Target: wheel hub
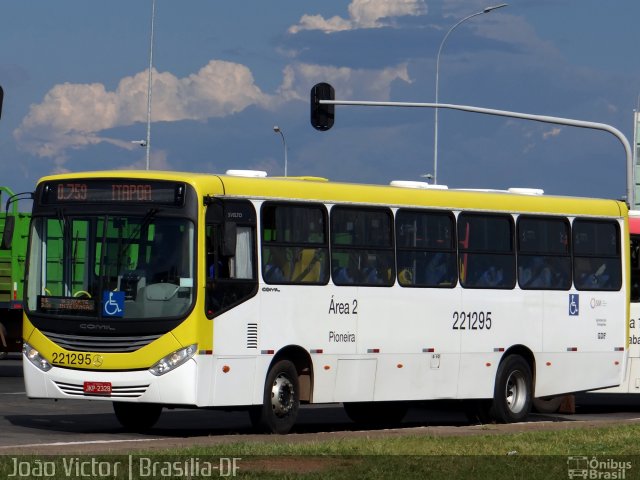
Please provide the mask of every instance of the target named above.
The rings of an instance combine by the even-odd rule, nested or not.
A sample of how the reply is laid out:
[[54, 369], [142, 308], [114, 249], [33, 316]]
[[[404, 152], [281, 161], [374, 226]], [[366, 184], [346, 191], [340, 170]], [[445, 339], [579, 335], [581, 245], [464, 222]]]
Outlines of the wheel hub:
[[294, 394], [295, 396], [294, 385], [286, 376], [281, 374], [274, 381], [272, 386], [271, 403], [274, 414], [279, 417], [286, 416], [293, 408], [295, 401]]
[[506, 383], [505, 394], [506, 403], [510, 411], [514, 413], [518, 413], [522, 411], [526, 403], [526, 384], [524, 374], [519, 371], [513, 371], [509, 376]]

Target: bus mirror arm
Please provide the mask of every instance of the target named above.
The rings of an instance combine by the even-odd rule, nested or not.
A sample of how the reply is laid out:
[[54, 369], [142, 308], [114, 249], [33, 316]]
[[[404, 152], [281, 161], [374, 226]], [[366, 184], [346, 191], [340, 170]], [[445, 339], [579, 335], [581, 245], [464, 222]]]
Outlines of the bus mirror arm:
[[231, 257], [235, 256], [236, 250], [237, 226], [235, 222], [225, 222], [224, 225], [223, 241], [222, 248], [222, 255], [225, 256]]
[[9, 214], [10, 205], [18, 200], [26, 198], [33, 199], [33, 192], [22, 192], [10, 196], [6, 202], [5, 211], [5, 222], [0, 245], [0, 249], [11, 249], [12, 245], [12, 240], [15, 227], [15, 218], [17, 214], [17, 209], [14, 205], [13, 214]]

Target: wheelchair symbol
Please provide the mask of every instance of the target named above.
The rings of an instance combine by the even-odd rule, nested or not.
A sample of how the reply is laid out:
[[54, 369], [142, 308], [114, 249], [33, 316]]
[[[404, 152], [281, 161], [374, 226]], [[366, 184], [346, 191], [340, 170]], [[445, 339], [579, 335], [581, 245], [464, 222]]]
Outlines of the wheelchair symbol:
[[123, 316], [123, 312], [124, 292], [114, 292], [110, 291], [108, 292], [104, 292], [103, 297], [103, 311], [106, 316], [116, 316], [121, 317]]
[[569, 297], [569, 315], [572, 316], [578, 316], [579, 314], [579, 295], [577, 294], [570, 294]]

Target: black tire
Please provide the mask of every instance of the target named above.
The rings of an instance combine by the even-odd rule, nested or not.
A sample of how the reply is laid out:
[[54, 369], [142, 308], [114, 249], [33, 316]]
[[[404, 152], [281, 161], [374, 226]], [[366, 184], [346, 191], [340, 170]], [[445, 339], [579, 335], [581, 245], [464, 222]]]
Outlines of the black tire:
[[532, 375], [530, 366], [520, 355], [511, 355], [504, 359], [498, 368], [494, 392], [494, 397], [491, 409], [491, 415], [497, 422], [504, 423], [513, 423], [522, 421], [527, 418], [531, 410], [532, 402]]
[[299, 395], [299, 381], [297, 371], [293, 363], [287, 360], [280, 360], [269, 371], [265, 384], [263, 402], [262, 406], [254, 406], [249, 411], [250, 418], [254, 428], [264, 432], [280, 434], [285, 434], [289, 432], [296, 422], [300, 404]]
[[401, 402], [350, 402], [343, 404], [345, 412], [352, 421], [359, 424], [376, 425], [387, 425], [400, 423], [405, 416], [408, 410], [408, 404]]
[[536, 412], [546, 414], [557, 413], [561, 405], [565, 398], [564, 394], [559, 396], [539, 398], [533, 398], [533, 408]]
[[148, 430], [153, 427], [158, 420], [162, 412], [162, 405], [154, 404], [117, 402], [113, 402], [113, 406], [114, 412], [119, 422], [125, 429], [138, 432]]

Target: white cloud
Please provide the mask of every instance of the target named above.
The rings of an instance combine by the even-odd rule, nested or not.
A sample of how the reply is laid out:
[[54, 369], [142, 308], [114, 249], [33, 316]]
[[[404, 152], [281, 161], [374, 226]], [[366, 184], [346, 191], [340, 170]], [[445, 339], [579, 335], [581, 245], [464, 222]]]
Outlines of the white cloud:
[[560, 127], [555, 127], [550, 130], [543, 132], [542, 136], [543, 140], [547, 140], [549, 138], [555, 137], [559, 136], [562, 130]]
[[[243, 65], [213, 59], [196, 73], [180, 78], [170, 73], [153, 71], [152, 122], [160, 121], [205, 120], [212, 117], [223, 117], [238, 113], [251, 106], [272, 110], [287, 101], [309, 101], [309, 91], [312, 85], [320, 81], [332, 82], [342, 98], [353, 97], [354, 89], [367, 100], [388, 100], [392, 83], [396, 80], [411, 82], [406, 64], [379, 70], [363, 70], [304, 64], [295, 64], [285, 68], [281, 85], [274, 96], [263, 92], [255, 83], [251, 71]], [[53, 87], [39, 104], [31, 105], [30, 111], [13, 134], [20, 148], [38, 157], [54, 159], [55, 171], [64, 172], [69, 150], [84, 148], [104, 142], [129, 150], [141, 148], [127, 140], [108, 138], [102, 131], [117, 127], [124, 127], [138, 123], [147, 123], [147, 71], [121, 79], [115, 91], [108, 91], [101, 83], [85, 84], [60, 84]]]
[[[114, 127], [131, 125], [138, 122], [146, 122], [148, 73], [144, 71], [120, 81], [115, 91], [110, 92], [101, 84], [74, 84], [66, 83], [54, 86], [45, 96], [41, 104], [31, 105], [29, 112], [20, 125], [13, 133], [20, 147], [40, 157], [59, 157], [64, 162], [64, 150], [107, 141], [118, 145], [117, 140], [111, 140], [98, 136], [98, 132]], [[153, 71], [152, 106], [152, 121], [202, 120], [212, 117], [221, 117], [237, 113], [252, 105], [267, 106], [275, 100], [264, 93], [255, 85], [252, 73], [246, 66], [229, 62], [212, 60], [199, 71], [184, 78], [179, 78], [168, 72]]]
[[424, 0], [352, 0], [348, 7], [349, 19], [336, 16], [326, 19], [320, 15], [303, 15], [298, 24], [289, 28], [289, 33], [295, 34], [305, 30], [318, 30], [328, 33], [365, 28], [378, 28], [391, 25], [390, 19], [403, 16], [416, 16], [426, 14], [427, 8]]
[[314, 84], [322, 81], [330, 83], [335, 89], [340, 99], [353, 99], [356, 94], [361, 100], [382, 101], [389, 100], [392, 83], [397, 80], [411, 83], [406, 62], [396, 66], [378, 70], [356, 69], [345, 67], [340, 67], [305, 64], [295, 64], [287, 66], [284, 71], [283, 83], [279, 90], [280, 95], [288, 100], [294, 100], [309, 101], [309, 91]]

